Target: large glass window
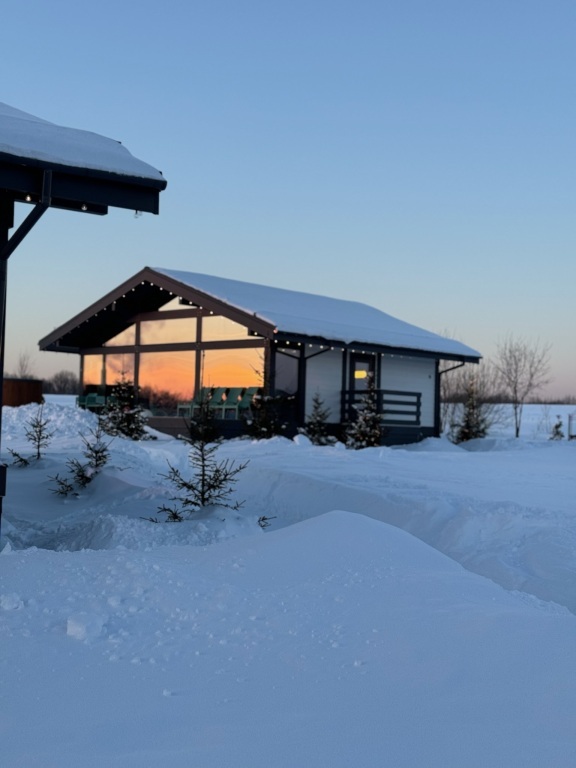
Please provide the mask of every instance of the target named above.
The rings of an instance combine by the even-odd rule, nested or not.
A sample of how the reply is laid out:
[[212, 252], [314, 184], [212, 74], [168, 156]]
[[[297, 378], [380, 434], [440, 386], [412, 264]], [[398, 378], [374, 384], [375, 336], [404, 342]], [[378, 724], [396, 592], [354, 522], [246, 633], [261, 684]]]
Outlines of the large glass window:
[[197, 323], [196, 318], [171, 318], [164, 320], [160, 320], [142, 321], [140, 329], [140, 342], [142, 345], [177, 343], [196, 343]]
[[235, 349], [207, 350], [202, 352], [202, 386], [235, 387], [262, 386], [263, 372], [263, 349]]
[[134, 380], [134, 355], [127, 353], [122, 353], [118, 354], [108, 354], [105, 356], [106, 374], [106, 384], [111, 387], [123, 379]]
[[103, 346], [131, 346], [135, 344], [135, 326], [134, 324], [111, 339], [105, 342]]
[[139, 385], [141, 397], [147, 401], [148, 406], [153, 413], [159, 415], [176, 415], [177, 403], [191, 400], [193, 395], [195, 371], [195, 351], [175, 351], [173, 352], [161, 352], [141, 353], [139, 359]]
[[186, 310], [190, 310], [190, 305], [186, 302], [182, 303], [178, 297], [175, 297], [172, 299], [163, 306], [159, 307], [159, 311]]
[[202, 341], [217, 341], [228, 340], [245, 339], [248, 334], [247, 328], [222, 316], [217, 316], [207, 315], [202, 318]]
[[275, 388], [277, 392], [283, 392], [289, 394], [293, 394], [297, 392], [298, 388], [298, 367], [299, 353], [297, 350], [277, 349], [275, 361], [275, 368], [276, 372], [275, 379]]
[[83, 387], [92, 386], [100, 386], [103, 382], [103, 355], [83, 355]]

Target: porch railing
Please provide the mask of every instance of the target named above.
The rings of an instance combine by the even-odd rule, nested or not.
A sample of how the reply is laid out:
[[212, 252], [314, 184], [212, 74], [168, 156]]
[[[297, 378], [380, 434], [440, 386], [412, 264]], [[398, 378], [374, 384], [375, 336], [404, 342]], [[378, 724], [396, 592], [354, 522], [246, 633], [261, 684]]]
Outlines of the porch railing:
[[[376, 389], [377, 411], [382, 415], [382, 424], [392, 426], [396, 425], [403, 426], [419, 426], [421, 422], [421, 393], [394, 390]], [[342, 395], [342, 417], [344, 422], [353, 420], [366, 392], [355, 390], [343, 390]]]

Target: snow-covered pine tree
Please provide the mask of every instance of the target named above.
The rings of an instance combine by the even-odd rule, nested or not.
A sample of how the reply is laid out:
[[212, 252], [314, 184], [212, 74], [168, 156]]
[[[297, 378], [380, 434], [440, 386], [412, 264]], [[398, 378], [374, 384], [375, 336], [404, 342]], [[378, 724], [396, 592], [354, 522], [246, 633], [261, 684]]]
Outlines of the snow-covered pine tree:
[[114, 436], [121, 435], [133, 440], [140, 440], [151, 439], [145, 429], [147, 417], [142, 406], [138, 404], [137, 397], [138, 393], [133, 381], [122, 375], [113, 388], [106, 407], [99, 419], [103, 429], [106, 433]]
[[466, 399], [461, 423], [457, 427], [454, 439], [454, 443], [460, 443], [473, 439], [486, 437], [487, 431], [487, 426], [485, 417], [482, 406], [478, 399], [475, 382], [471, 377], [468, 381], [466, 391]]
[[262, 392], [260, 392], [253, 397], [249, 413], [245, 418], [246, 430], [249, 435], [257, 439], [267, 439], [284, 433], [287, 427], [287, 423], [283, 416], [282, 412], [286, 404], [287, 397], [283, 395], [268, 395]]
[[366, 389], [357, 408], [358, 418], [348, 425], [345, 432], [346, 448], [359, 449], [381, 445], [382, 431], [382, 416], [378, 411], [377, 394], [375, 385], [374, 374], [368, 373], [366, 381]]
[[317, 391], [313, 396], [312, 407], [312, 411], [309, 418], [306, 422], [304, 427], [300, 431], [315, 445], [333, 445], [337, 440], [328, 434], [326, 425], [330, 414], [330, 409], [326, 408], [320, 395]]

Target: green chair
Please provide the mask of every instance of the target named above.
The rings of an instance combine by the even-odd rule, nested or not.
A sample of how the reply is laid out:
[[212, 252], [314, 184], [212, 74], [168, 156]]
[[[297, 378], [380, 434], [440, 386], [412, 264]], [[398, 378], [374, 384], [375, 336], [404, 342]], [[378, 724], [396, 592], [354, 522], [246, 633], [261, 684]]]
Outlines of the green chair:
[[208, 387], [202, 387], [191, 400], [179, 402], [177, 406], [177, 416], [185, 418], [190, 418], [197, 414], [198, 411], [202, 405], [210, 400], [212, 388]]
[[224, 405], [222, 407], [222, 418], [226, 420], [238, 419], [238, 410], [240, 401], [244, 391], [244, 387], [232, 387], [228, 391]]
[[106, 403], [106, 399], [104, 395], [100, 395], [95, 393], [90, 393], [86, 395], [85, 404], [85, 408], [89, 410], [96, 411], [100, 410], [104, 407]]
[[246, 413], [251, 410], [252, 405], [254, 396], [258, 394], [261, 390], [260, 387], [253, 386], [245, 389], [239, 402], [237, 407], [237, 411], [238, 417]]
[[212, 391], [209, 400], [209, 406], [215, 413], [215, 417], [219, 419], [223, 418], [223, 407], [226, 401], [226, 398], [229, 388], [225, 387], [215, 387]]

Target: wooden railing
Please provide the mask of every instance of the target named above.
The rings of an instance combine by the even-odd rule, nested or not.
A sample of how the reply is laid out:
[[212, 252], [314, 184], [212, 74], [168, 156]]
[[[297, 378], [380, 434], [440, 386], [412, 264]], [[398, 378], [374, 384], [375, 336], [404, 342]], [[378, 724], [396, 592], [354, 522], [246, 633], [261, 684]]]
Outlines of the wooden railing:
[[[377, 389], [375, 392], [378, 412], [382, 414], [382, 421], [383, 425], [419, 426], [421, 421], [421, 393], [392, 390]], [[342, 394], [342, 413], [344, 422], [353, 420], [358, 409], [366, 393], [358, 390], [344, 390]]]

